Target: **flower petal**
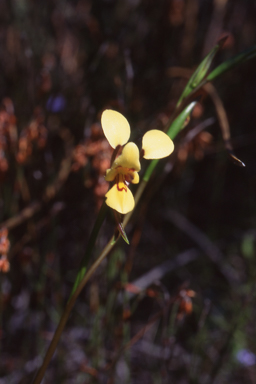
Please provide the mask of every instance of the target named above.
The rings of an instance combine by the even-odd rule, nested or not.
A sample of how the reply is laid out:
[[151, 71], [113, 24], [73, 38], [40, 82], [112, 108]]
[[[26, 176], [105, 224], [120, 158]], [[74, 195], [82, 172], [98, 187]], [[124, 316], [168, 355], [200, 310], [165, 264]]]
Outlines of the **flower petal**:
[[134, 198], [132, 193], [125, 183], [119, 182], [120, 183], [114, 185], [107, 193], [105, 196], [106, 198], [106, 203], [108, 206], [122, 214], [125, 214], [133, 210], [135, 205]]
[[102, 127], [105, 135], [108, 141], [112, 148], [116, 148], [118, 145], [122, 145], [126, 144], [129, 139], [130, 135], [130, 126], [126, 118], [120, 113], [116, 111], [110, 110], [105, 110], [102, 114], [101, 121]]
[[111, 169], [107, 169], [106, 172], [105, 180], [111, 182], [109, 181], [113, 181], [117, 175], [118, 174], [118, 170], [115, 168], [109, 168]]
[[133, 173], [133, 180], [132, 178], [131, 183], [136, 184], [140, 183], [139, 182], [139, 175], [136, 171], [134, 172]]
[[142, 156], [146, 159], [158, 159], [166, 157], [172, 153], [174, 149], [174, 145], [172, 140], [170, 139], [168, 135], [163, 132], [159, 130], [150, 130], [143, 136], [142, 143], [142, 148], [144, 151], [144, 156]]
[[114, 162], [114, 166], [120, 166], [126, 168], [132, 169], [136, 171], [140, 171], [141, 168], [139, 158], [139, 150], [136, 144], [129, 142], [129, 143], [125, 145], [121, 154]]

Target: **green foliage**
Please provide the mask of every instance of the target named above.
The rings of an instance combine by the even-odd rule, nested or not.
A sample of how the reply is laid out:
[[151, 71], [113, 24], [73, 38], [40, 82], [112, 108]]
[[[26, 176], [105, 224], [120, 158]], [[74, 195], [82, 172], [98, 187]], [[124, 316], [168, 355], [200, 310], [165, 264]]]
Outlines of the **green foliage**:
[[206, 77], [206, 81], [212, 81], [226, 72], [230, 70], [234, 67], [238, 65], [240, 65], [249, 60], [253, 59], [256, 55], [256, 46], [254, 46], [247, 49], [247, 50], [224, 62], [217, 67]]
[[215, 46], [210, 52], [202, 61], [197, 68], [190, 78], [179, 99], [177, 106], [179, 106], [184, 99], [188, 97], [193, 90], [199, 86], [203, 81], [209, 69], [216, 54], [226, 41], [227, 37], [223, 37]]

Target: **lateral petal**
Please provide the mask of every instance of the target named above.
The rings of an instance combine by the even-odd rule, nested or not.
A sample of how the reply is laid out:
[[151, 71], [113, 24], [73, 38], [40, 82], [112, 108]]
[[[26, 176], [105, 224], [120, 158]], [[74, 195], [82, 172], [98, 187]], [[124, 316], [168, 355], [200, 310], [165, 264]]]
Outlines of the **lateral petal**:
[[133, 180], [132, 178], [131, 183], [136, 184], [140, 183], [139, 182], [139, 175], [136, 171], [134, 172], [133, 173]]
[[130, 126], [126, 118], [120, 113], [116, 111], [112, 110], [105, 110], [102, 114], [101, 118], [101, 122], [104, 134], [112, 148], [116, 148], [118, 145], [122, 145], [126, 144], [129, 139], [130, 135]]
[[174, 148], [174, 144], [173, 142], [168, 135], [163, 132], [159, 130], [150, 130], [143, 136], [142, 141], [142, 148], [144, 151], [144, 156], [142, 156], [146, 159], [158, 159], [163, 158], [168, 156], [173, 152]]
[[111, 169], [107, 169], [106, 172], [105, 180], [111, 182], [109, 181], [113, 181], [118, 173], [118, 170], [114, 168], [109, 168]]

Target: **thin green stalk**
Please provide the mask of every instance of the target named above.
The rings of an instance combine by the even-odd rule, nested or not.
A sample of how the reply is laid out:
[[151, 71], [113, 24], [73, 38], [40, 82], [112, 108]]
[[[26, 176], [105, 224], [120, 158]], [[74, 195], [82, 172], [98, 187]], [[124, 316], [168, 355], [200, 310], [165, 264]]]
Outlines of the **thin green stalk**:
[[104, 201], [99, 212], [97, 218], [90, 236], [86, 251], [79, 268], [79, 272], [78, 273], [74, 284], [72, 290], [70, 297], [71, 298], [85, 274], [95, 243], [100, 229], [106, 216], [107, 210], [107, 206]]
[[[38, 372], [32, 384], [40, 384], [44, 376], [46, 370], [54, 353], [64, 328], [66, 324], [69, 317], [71, 311], [75, 303], [78, 296], [85, 285], [87, 283], [98, 267], [114, 246], [113, 242], [114, 236], [113, 236], [105, 247], [102, 252], [99, 256], [84, 275], [74, 291], [67, 304], [64, 311], [49, 347], [45, 356], [43, 363]], [[143, 179], [140, 185], [135, 196], [135, 203], [138, 202], [147, 184]], [[101, 212], [100, 212], [97, 219], [90, 238], [89, 242], [91, 248], [92, 244], [92, 239], [96, 240], [96, 228], [100, 229], [99, 225], [100, 221], [99, 216], [101, 216]], [[128, 214], [125, 217], [123, 225], [125, 227], [130, 219], [133, 211]], [[88, 251], [87, 249], [86, 255]]]
[[84, 276], [66, 305], [64, 312], [61, 318], [52, 340], [45, 356], [43, 363], [36, 376], [32, 384], [40, 384], [44, 376], [45, 372], [52, 357], [54, 353], [59, 340], [65, 326], [69, 317], [71, 311], [75, 303], [78, 296], [85, 285], [91, 277], [95, 271], [112, 248], [113, 246], [111, 245], [112, 239], [111, 239], [104, 249], [100, 255], [88, 270]]

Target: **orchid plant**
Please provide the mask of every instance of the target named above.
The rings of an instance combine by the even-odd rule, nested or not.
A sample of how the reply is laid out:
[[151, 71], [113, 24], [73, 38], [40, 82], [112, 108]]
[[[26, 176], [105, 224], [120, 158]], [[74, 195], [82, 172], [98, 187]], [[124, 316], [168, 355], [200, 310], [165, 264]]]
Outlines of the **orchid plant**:
[[114, 182], [113, 187], [106, 193], [106, 204], [111, 208], [122, 214], [126, 214], [134, 209], [135, 204], [133, 195], [129, 188], [130, 183], [136, 184], [140, 182], [138, 173], [141, 168], [140, 161], [140, 157], [147, 159], [160, 159], [168, 156], [173, 152], [174, 148], [173, 142], [167, 134], [159, 130], [150, 130], [142, 137], [142, 145], [141, 156], [137, 145], [132, 142], [127, 143], [130, 137], [130, 126], [126, 118], [119, 112], [112, 110], [105, 110], [102, 115], [101, 122], [104, 133], [111, 147], [115, 149], [117, 154], [119, 149], [123, 146], [121, 154], [112, 162], [111, 168], [107, 170], [105, 179], [110, 182]]
[[[172, 116], [166, 128], [167, 134], [158, 130], [150, 130], [142, 137], [142, 148], [140, 152], [136, 144], [128, 141], [130, 137], [130, 126], [127, 120], [121, 113], [111, 110], [105, 110], [102, 114], [101, 122], [104, 133], [110, 145], [114, 150], [110, 169], [106, 173], [105, 179], [114, 184], [106, 194], [106, 202], [102, 206], [91, 233], [85, 254], [78, 272], [70, 297], [45, 357], [43, 363], [36, 376], [33, 384], [40, 384], [43, 378], [47, 367], [55, 350], [71, 311], [79, 294], [99, 266], [114, 246], [115, 235], [109, 241], [90, 267], [88, 267], [98, 234], [105, 217], [107, 206], [119, 214], [126, 214], [123, 224], [123, 228], [128, 222], [135, 205], [135, 201], [138, 202], [156, 166], [159, 159], [166, 157], [172, 153], [174, 149], [173, 140], [188, 122], [196, 101], [191, 101], [192, 96], [203, 87], [233, 67], [246, 61], [256, 56], [256, 45], [221, 64], [208, 74], [213, 58], [224, 43], [226, 38], [222, 38], [218, 43], [204, 59], [192, 75], [178, 101]], [[134, 198], [129, 188], [130, 183], [136, 184], [140, 182], [138, 173], [141, 169], [140, 158], [153, 159], [148, 166]], [[237, 165], [244, 166], [242, 162], [234, 156], [230, 140], [229, 128], [226, 123], [222, 127], [224, 142], [228, 153]], [[219, 125], [223, 124], [221, 117]]]

